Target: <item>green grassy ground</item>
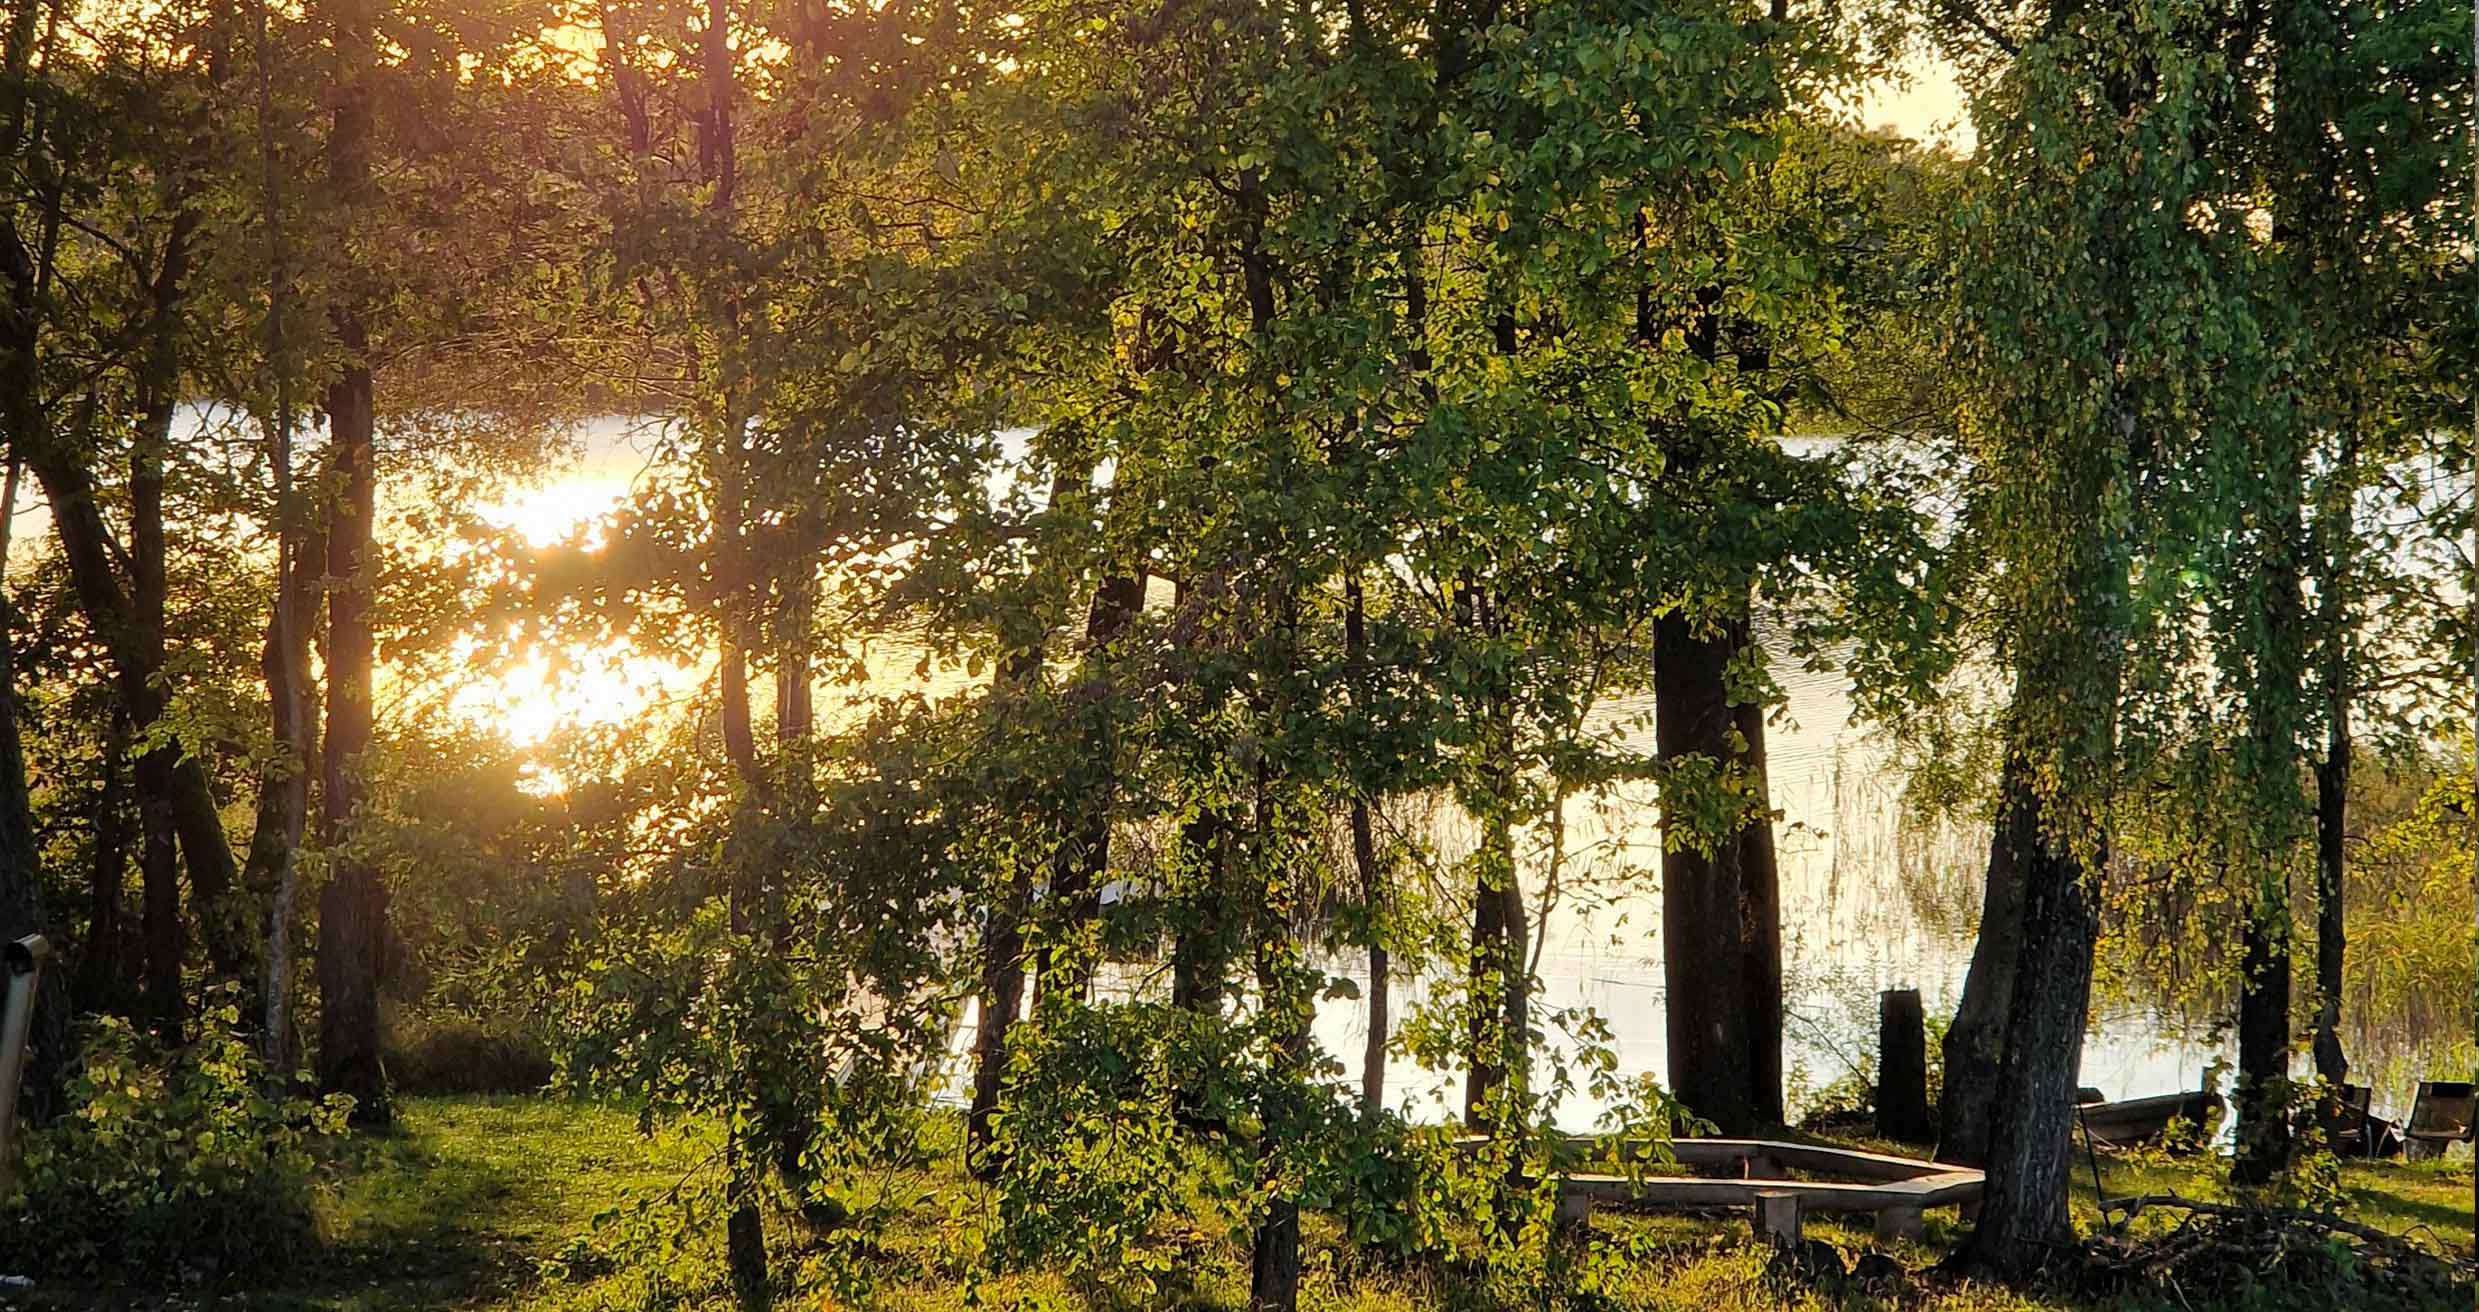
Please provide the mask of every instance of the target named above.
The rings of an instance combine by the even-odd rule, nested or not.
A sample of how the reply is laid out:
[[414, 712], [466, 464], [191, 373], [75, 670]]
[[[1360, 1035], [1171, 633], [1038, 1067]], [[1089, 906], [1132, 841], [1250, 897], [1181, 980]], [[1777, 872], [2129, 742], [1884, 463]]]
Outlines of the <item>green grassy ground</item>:
[[[669, 1256], [617, 1256], [627, 1225], [597, 1224], [596, 1217], [679, 1182], [711, 1157], [711, 1138], [673, 1133], [644, 1139], [626, 1112], [534, 1098], [412, 1098], [397, 1133], [363, 1140], [331, 1168], [322, 1206], [325, 1250], [279, 1279], [234, 1272], [194, 1282], [174, 1297], [110, 1289], [45, 1289], [0, 1300], [0, 1306], [295, 1310], [461, 1309], [536, 1312], [726, 1306], [713, 1245], [693, 1238]], [[1972, 1286], [1917, 1282], [1903, 1292], [1854, 1290], [1831, 1296], [1769, 1284], [1740, 1223], [1679, 1217], [1597, 1217], [1595, 1294], [1570, 1304], [1650, 1312], [1902, 1307], [1938, 1312], [1996, 1312], [2092, 1306]], [[964, 1309], [975, 1291], [982, 1306], [1245, 1306], [1245, 1255], [1207, 1233], [1161, 1236], [1174, 1258], [1155, 1292], [1078, 1290], [1046, 1273], [997, 1278], [969, 1292], [954, 1210], [978, 1205], [959, 1177], [891, 1179], [885, 1187], [917, 1201], [921, 1226], [900, 1228], [881, 1248], [861, 1254], [810, 1241], [800, 1256], [820, 1276], [820, 1263], [868, 1261], [880, 1278], [877, 1302], [895, 1309]], [[2349, 1166], [2343, 1177], [2351, 1216], [2365, 1223], [2467, 1250], [2472, 1238], [2467, 1158], [2448, 1164]], [[1453, 1273], [1360, 1264], [1311, 1218], [1305, 1301], [1318, 1308], [1400, 1312], [1473, 1303], [1471, 1283]], [[2103, 1162], [2109, 1193], [2171, 1192], [2207, 1199], [2222, 1193], [2206, 1173], [2188, 1165]], [[1951, 1215], [1932, 1215], [1926, 1241], [1893, 1254], [1913, 1269], [1932, 1263], [1955, 1234]], [[1813, 1231], [1848, 1250], [1871, 1247], [1866, 1232], [1825, 1222]], [[659, 1239], [678, 1230], [659, 1218], [636, 1231]], [[2178, 1306], [2157, 1296], [2112, 1303], [2110, 1307]], [[2076, 1202], [2089, 1220], [2092, 1187], [2085, 1175]], [[798, 1224], [783, 1218], [777, 1232], [798, 1235]]]

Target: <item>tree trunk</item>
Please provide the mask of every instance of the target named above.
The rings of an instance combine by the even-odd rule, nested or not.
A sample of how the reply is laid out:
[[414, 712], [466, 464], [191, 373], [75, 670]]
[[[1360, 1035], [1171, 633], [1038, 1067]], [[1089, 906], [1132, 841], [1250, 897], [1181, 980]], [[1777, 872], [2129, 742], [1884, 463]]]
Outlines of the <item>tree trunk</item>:
[[1199, 886], [1174, 934], [1173, 950], [1172, 1006], [1207, 1017], [1220, 1015], [1226, 995], [1231, 953], [1231, 930], [1221, 883], [1228, 873], [1224, 854], [1229, 828], [1220, 814], [1209, 809], [1183, 824], [1180, 841], [1191, 867], [1199, 871]]
[[[372, 742], [374, 533], [376, 491], [374, 387], [363, 307], [348, 302], [334, 314], [340, 369], [327, 394], [331, 470], [341, 489], [328, 507], [325, 553], [328, 617], [325, 739], [322, 754], [320, 838], [332, 861], [332, 875], [320, 898], [317, 977], [321, 995], [319, 1077], [321, 1088], [353, 1096], [357, 1123], [377, 1125], [393, 1120], [380, 1050], [379, 992], [386, 951], [387, 894], [379, 873], [367, 858], [350, 851], [351, 827], [363, 796], [363, 756]], [[330, 0], [336, 66], [332, 128], [326, 152], [332, 201], [350, 221], [365, 203], [370, 177], [374, 5], [368, 0]]]
[[262, 652], [262, 672], [268, 688], [271, 735], [278, 751], [261, 773], [258, 809], [244, 883], [265, 905], [266, 938], [261, 985], [264, 1009], [260, 1052], [270, 1074], [280, 1079], [291, 1069], [295, 962], [293, 938], [300, 850], [307, 826], [314, 725], [310, 683], [307, 577], [299, 564], [298, 536], [288, 525], [279, 529], [278, 593]]
[[2243, 923], [2236, 1092], [2237, 1132], [2231, 1171], [2233, 1185], [2256, 1188], [2269, 1184], [2288, 1164], [2291, 1141], [2288, 1069], [2290, 1046], [2291, 963], [2286, 915], [2276, 922], [2269, 908], [2256, 908]]
[[[1744, 939], [1746, 916], [1742, 874], [1744, 847], [1738, 834], [1724, 835], [1710, 851], [1699, 848], [1705, 836], [1665, 833], [1663, 858], [1663, 943], [1666, 1024], [1671, 1090], [1689, 1110], [1727, 1136], [1744, 1136], [1755, 1128], [1759, 1115], [1750, 1058], [1754, 1050], [1747, 1013], [1750, 951]], [[1701, 635], [1686, 618], [1673, 612], [1655, 620], [1656, 749], [1663, 763], [1672, 765], [1697, 757], [1728, 764], [1737, 759], [1730, 740], [1739, 718], [1729, 699], [1725, 675], [1735, 644], [1727, 630]], [[1664, 831], [1674, 824], [1665, 803]]]
[[2317, 868], [2316, 877], [2317, 935], [2316, 974], [2317, 1005], [2313, 1044], [2316, 1073], [2336, 1089], [2347, 1081], [2349, 1068], [2339, 1034], [2347, 939], [2345, 902], [2347, 798], [2352, 768], [2352, 744], [2345, 670], [2328, 671], [2327, 748], [2317, 767]]
[[[0, 943], [37, 933], [58, 934], [47, 912], [29, 794], [14, 667], [14, 607], [6, 591], [10, 521], [14, 513], [22, 467], [11, 459], [0, 495]], [[68, 1030], [63, 976], [54, 974], [37, 995], [22, 1090], [24, 1120], [39, 1125], [56, 1110], [58, 1084], [66, 1063]]]
[[[1765, 739], [1765, 706], [1744, 702], [1735, 707], [1738, 728], [1747, 745], [1741, 768], [1749, 772], [1757, 811], [1740, 834], [1742, 931], [1751, 1107], [1759, 1125], [1781, 1125], [1784, 1121], [1782, 1050], [1785, 1012], [1778, 867], [1769, 794], [1768, 764]], [[1743, 625], [1735, 635], [1743, 651], [1753, 648], [1751, 636]]]
[[1089, 719], [1084, 738], [1086, 765], [1072, 813], [1061, 818], [1066, 838], [1053, 865], [1051, 893], [1060, 942], [1074, 942], [1069, 952], [1050, 956], [1058, 965], [1045, 973], [1037, 988], [1045, 993], [1055, 985], [1072, 997], [1083, 998], [1090, 989], [1092, 970], [1099, 960], [1100, 889], [1108, 871], [1112, 818], [1117, 792], [1109, 648], [1141, 610], [1144, 586], [1141, 576], [1114, 573], [1101, 579], [1089, 604], [1085, 634], [1082, 684], [1077, 699]]
[[2010, 753], [2000, 774], [1998, 811], [1993, 822], [1979, 926], [1960, 1004], [1943, 1040], [1944, 1076], [1940, 1099], [1937, 1161], [1980, 1168], [1988, 1163], [2012, 992], [2021, 956], [2025, 857], [2038, 839], [2030, 823], [2037, 815], [2014, 803], [2028, 785], [2024, 761]]
[[[336, 471], [344, 492], [331, 509], [328, 528], [329, 620], [325, 746], [322, 755], [321, 841], [331, 855], [333, 875], [321, 895], [317, 973], [321, 996], [319, 1073], [321, 1088], [354, 1096], [357, 1123], [384, 1124], [393, 1119], [379, 1048], [379, 992], [386, 951], [386, 889], [373, 863], [350, 849], [351, 827], [365, 788], [361, 773], [373, 730], [372, 521], [375, 512], [370, 371], [352, 363], [330, 390], [328, 403]], [[364, 350], [357, 324], [348, 323], [343, 342], [348, 353]]]
[[1297, 1128], [1286, 1123], [1288, 1109], [1297, 1105], [1294, 1094], [1305, 1076], [1314, 1004], [1285, 982], [1286, 967], [1297, 967], [1292, 882], [1289, 872], [1277, 868], [1269, 848], [1269, 769], [1261, 759], [1257, 769], [1254, 868], [1265, 883], [1253, 914], [1246, 917], [1255, 946], [1254, 961], [1259, 1000], [1270, 1016], [1280, 1013], [1283, 1023], [1274, 1040], [1269, 1081], [1260, 1095], [1259, 1184], [1270, 1197], [1252, 1238], [1249, 1312], [1296, 1312], [1301, 1274], [1300, 1206], [1284, 1184], [1283, 1146]]
[[[1301, 1005], [1277, 1043], [1278, 1081], [1271, 1083], [1264, 1097], [1274, 1105], [1264, 1109], [1265, 1132], [1259, 1149], [1261, 1184], [1274, 1192], [1251, 1240], [1250, 1312], [1295, 1312], [1302, 1269], [1299, 1202], [1280, 1186], [1281, 1127], [1277, 1118], [1290, 1088], [1295, 1087], [1309, 1047], [1309, 1009]], [[1270, 943], [1260, 942], [1258, 978], [1259, 991], [1269, 1006], [1292, 1004], [1275, 1002], [1282, 988], [1271, 956], [1280, 950]], [[1271, 926], [1279, 932], [1288, 927]]]
[[[1356, 789], [1350, 806], [1349, 823], [1354, 860], [1368, 929], [1367, 960], [1369, 981], [1366, 999], [1367, 1033], [1364, 1046], [1360, 1114], [1364, 1120], [1372, 1120], [1384, 1109], [1386, 1057], [1390, 1039], [1390, 960], [1386, 941], [1385, 882], [1374, 842], [1372, 808], [1365, 789]], [[1356, 576], [1346, 581], [1345, 649], [1346, 661], [1359, 710], [1365, 715], [1369, 709], [1365, 600], [1362, 584]]]
[[1360, 1112], [1364, 1120], [1374, 1119], [1384, 1109], [1387, 1055], [1390, 1037], [1390, 961], [1383, 928], [1383, 876], [1375, 854], [1371, 808], [1365, 798], [1355, 798], [1351, 808], [1350, 825], [1354, 855], [1370, 920], [1370, 936], [1367, 948], [1368, 990], [1365, 1001], [1367, 1030], [1364, 1046]]
[[[1032, 863], [1020, 862], [1009, 873], [1007, 890], [991, 912], [983, 932], [973, 1095], [968, 1114], [966, 1161], [973, 1176], [986, 1182], [996, 1177], [1001, 1164], [990, 1151], [994, 1121], [1003, 1090], [1008, 1036], [1022, 1015], [1027, 980], [1025, 924], [1035, 895], [1036, 876]], [[1037, 635], [1027, 647], [1010, 653], [999, 669], [992, 690], [992, 699], [1002, 705], [992, 720], [1012, 718], [1010, 706], [1018, 705], [1039, 677], [1045, 658], [1045, 645]]]
[[133, 770], [133, 797], [140, 820], [140, 868], [145, 967], [142, 1010], [167, 1047], [183, 1042], [186, 1018], [182, 982], [186, 944], [181, 917], [176, 848], [166, 796], [169, 789], [170, 750], [160, 748], [139, 758]]
[[266, 929], [263, 961], [261, 1054], [268, 1075], [279, 1083], [289, 1080], [294, 1062], [294, 936], [300, 851], [307, 827], [316, 732], [310, 665], [314, 581], [324, 566], [323, 551], [304, 551], [305, 542], [318, 540], [297, 488], [294, 467], [295, 391], [287, 321], [291, 253], [284, 227], [273, 105], [273, 67], [266, 9], [258, 13], [257, 106], [262, 172], [262, 209], [259, 220], [266, 235], [268, 309], [262, 334], [267, 368], [272, 376], [274, 403], [266, 435], [272, 485], [272, 526], [275, 532], [274, 595], [261, 654], [261, 671], [268, 695], [271, 738], [276, 749], [260, 776], [257, 816], [241, 883], [260, 901]]
[[1468, 980], [1470, 1013], [1467, 1022], [1467, 1074], [1464, 1105], [1464, 1124], [1475, 1131], [1490, 1132], [1494, 1126], [1488, 1106], [1508, 1077], [1503, 1033], [1509, 1001], [1505, 988], [1509, 935], [1507, 887], [1512, 872], [1498, 873], [1499, 854], [1511, 848], [1511, 839], [1504, 816], [1491, 816], [1473, 892], [1473, 909], [1469, 942]]
[[2231, 1179], [2239, 1187], [2266, 1186], [2291, 1167], [2293, 1146], [2290, 1068], [2293, 928], [2290, 884], [2293, 860], [2307, 831], [2305, 795], [2301, 784], [2306, 754], [2295, 727], [2307, 719], [2308, 628], [2302, 589], [2305, 485], [2303, 441], [2274, 433], [2281, 440], [2255, 482], [2263, 546], [2257, 573], [2262, 641], [2252, 655], [2247, 704], [2249, 751], [2241, 760], [2251, 786], [2249, 852], [2260, 869], [2256, 905], [2243, 923], [2236, 1093], [2237, 1131]]
[[2049, 834], [2042, 800], [2023, 770], [2010, 776], [2000, 821], [2010, 834], [2032, 835], [2032, 842], [2016, 850], [2021, 872], [2020, 957], [2008, 1004], [2003, 1054], [1991, 1090], [1993, 1105], [1987, 1175], [1976, 1225], [1952, 1261], [1956, 1266], [2016, 1280], [2030, 1275], [2073, 1242], [2067, 1207], [2072, 1113], [2087, 1015], [2098, 922], [2089, 872]]
[[87, 930], [80, 949], [72, 991], [80, 1007], [90, 1012], [125, 1014], [132, 1003], [127, 983], [142, 973], [143, 944], [132, 944], [123, 920], [131, 807], [125, 760], [129, 736], [125, 722], [117, 712], [101, 765], [104, 775], [93, 815]]

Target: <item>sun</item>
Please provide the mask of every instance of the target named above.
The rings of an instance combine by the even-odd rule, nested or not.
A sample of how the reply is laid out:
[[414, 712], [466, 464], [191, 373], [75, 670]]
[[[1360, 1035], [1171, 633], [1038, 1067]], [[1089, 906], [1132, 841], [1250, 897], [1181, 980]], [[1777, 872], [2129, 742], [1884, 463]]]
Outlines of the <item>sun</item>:
[[[708, 671], [646, 654], [624, 644], [578, 644], [554, 651], [537, 651], [510, 665], [478, 667], [484, 641], [467, 637], [450, 653], [449, 669], [465, 663], [477, 672], [445, 698], [446, 711], [474, 726], [494, 732], [516, 748], [537, 748], [565, 729], [615, 724], [634, 719], [650, 708], [679, 702], [693, 695]], [[615, 418], [589, 422], [579, 432], [581, 455], [573, 465], [537, 485], [519, 489], [474, 511], [483, 522], [538, 548], [570, 540], [583, 528], [586, 542], [595, 542], [594, 527], [623, 502], [651, 464], [631, 439], [638, 426]]]

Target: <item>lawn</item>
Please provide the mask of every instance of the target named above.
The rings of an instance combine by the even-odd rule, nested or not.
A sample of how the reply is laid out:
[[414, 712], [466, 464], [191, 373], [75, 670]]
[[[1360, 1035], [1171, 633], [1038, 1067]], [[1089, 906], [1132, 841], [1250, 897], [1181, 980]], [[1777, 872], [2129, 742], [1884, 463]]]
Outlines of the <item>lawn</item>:
[[[526, 1312], [727, 1307], [713, 1244], [692, 1238], [669, 1254], [634, 1251], [622, 1237], [679, 1238], [665, 1211], [628, 1226], [627, 1204], [671, 1187], [711, 1160], [712, 1137], [674, 1132], [642, 1137], [631, 1114], [610, 1108], [533, 1098], [410, 1098], [395, 1133], [363, 1139], [331, 1166], [321, 1204], [325, 1250], [279, 1279], [244, 1273], [192, 1273], [177, 1294], [51, 1287], [0, 1298], [11, 1307], [301, 1310], [462, 1309]], [[1592, 1308], [1732, 1312], [1738, 1309], [1906, 1307], [1942, 1312], [2180, 1306], [2160, 1291], [2095, 1304], [1936, 1281], [1825, 1292], [1768, 1281], [1764, 1253], [1745, 1242], [1745, 1224], [1733, 1220], [1597, 1215], [1592, 1246], [1566, 1305]], [[920, 1218], [865, 1254], [807, 1237], [796, 1220], [779, 1217], [775, 1232], [800, 1244], [812, 1285], [825, 1282], [825, 1263], [868, 1261], [877, 1278], [876, 1304], [896, 1309], [963, 1309], [976, 1294], [982, 1306], [1245, 1306], [1245, 1253], [1201, 1229], [1157, 1236], [1169, 1260], [1157, 1289], [1098, 1296], [1047, 1272], [994, 1277], [968, 1290], [970, 1223], [980, 1199], [958, 1175], [886, 1180]], [[2466, 1157], [2447, 1164], [2348, 1166], [2342, 1178], [2350, 1215], [2361, 1222], [2467, 1251], [2471, 1241], [2469, 1165]], [[1361, 1312], [1401, 1312], [1478, 1303], [1470, 1278], [1434, 1267], [1377, 1264], [1356, 1258], [1311, 1218], [1304, 1305]], [[2102, 1161], [2108, 1192], [2225, 1196], [2207, 1172], [2189, 1165]], [[1932, 1214], [1926, 1240], [1893, 1253], [1914, 1270], [1932, 1263], [1957, 1232], [1951, 1213]], [[1865, 1229], [1824, 1221], [1811, 1232], [1854, 1254], [1873, 1246]], [[2092, 1217], [2089, 1171], [2082, 1165], [2076, 1205], [2087, 1226]]]

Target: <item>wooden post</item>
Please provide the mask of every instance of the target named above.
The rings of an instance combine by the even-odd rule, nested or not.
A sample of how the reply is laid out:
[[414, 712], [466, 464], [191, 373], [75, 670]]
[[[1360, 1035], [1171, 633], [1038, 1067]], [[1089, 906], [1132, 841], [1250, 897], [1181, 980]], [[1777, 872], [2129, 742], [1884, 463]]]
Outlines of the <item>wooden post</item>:
[[1876, 1101], [1877, 1130], [1881, 1136], [1907, 1143], [1934, 1142], [1936, 1131], [1927, 1101], [1926, 1080], [1927, 1053], [1924, 1011], [1920, 993], [1914, 989], [1898, 989], [1880, 993], [1880, 1031]]
[[1785, 1247], [1798, 1245], [1802, 1237], [1802, 1220], [1800, 1198], [1796, 1192], [1785, 1190], [1757, 1191], [1754, 1202], [1752, 1222], [1755, 1240]]
[[1924, 1235], [1924, 1216], [1921, 1209], [1912, 1207], [1882, 1209], [1875, 1213], [1874, 1235], [1881, 1243], [1897, 1240], [1920, 1241]]

